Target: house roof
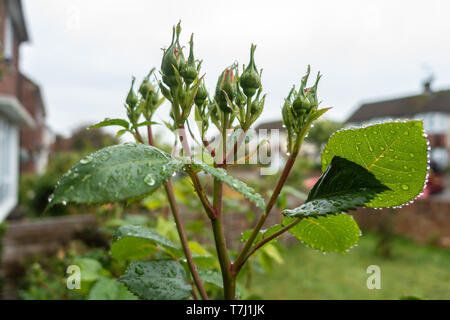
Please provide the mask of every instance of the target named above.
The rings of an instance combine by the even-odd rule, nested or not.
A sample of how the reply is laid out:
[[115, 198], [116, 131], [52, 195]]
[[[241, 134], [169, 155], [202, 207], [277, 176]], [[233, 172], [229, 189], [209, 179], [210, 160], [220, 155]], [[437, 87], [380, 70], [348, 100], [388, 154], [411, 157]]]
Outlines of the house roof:
[[347, 123], [368, 121], [375, 118], [390, 117], [394, 118], [411, 117], [417, 114], [432, 112], [439, 112], [450, 113], [450, 90], [444, 90], [412, 96], [363, 104], [348, 118]]
[[257, 131], [261, 129], [265, 129], [270, 130], [275, 129], [282, 130], [286, 129], [283, 127], [283, 123], [281, 120], [277, 120], [277, 121], [264, 122], [258, 125], [256, 128]]
[[23, 11], [22, 2], [21, 0], [7, 0], [6, 3], [7, 8], [16, 29], [20, 42], [24, 42], [29, 40], [28, 34], [27, 30]]

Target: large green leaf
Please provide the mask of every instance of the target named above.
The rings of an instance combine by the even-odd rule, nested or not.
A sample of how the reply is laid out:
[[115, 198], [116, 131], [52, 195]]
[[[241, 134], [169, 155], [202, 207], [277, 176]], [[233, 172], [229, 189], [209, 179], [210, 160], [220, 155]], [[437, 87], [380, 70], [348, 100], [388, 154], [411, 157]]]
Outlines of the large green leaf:
[[427, 173], [427, 141], [424, 135], [422, 121], [399, 121], [373, 125], [364, 128], [343, 130], [339, 131], [332, 136], [322, 153], [322, 167], [324, 171], [335, 156], [340, 156], [361, 165], [374, 175], [379, 181], [391, 189], [378, 194], [367, 206], [374, 207], [382, 207], [399, 206], [413, 199], [422, 192]]
[[388, 189], [377, 180], [374, 175], [361, 166], [353, 162], [338, 156], [335, 156], [325, 171], [310, 191], [304, 204], [297, 208], [284, 210], [282, 214], [292, 217], [301, 217], [324, 216], [330, 214], [335, 214], [354, 209], [358, 206], [363, 206], [375, 197], [379, 193]]
[[119, 145], [107, 147], [85, 157], [64, 175], [57, 184], [49, 206], [59, 203], [73, 202], [78, 203], [101, 203], [117, 201], [148, 194], [156, 189], [176, 171], [182, 168], [183, 163], [157, 148], [142, 144], [127, 143]]
[[175, 300], [186, 299], [191, 296], [192, 288], [187, 282], [187, 277], [184, 268], [177, 262], [173, 260], [152, 260], [148, 261], [135, 261], [131, 263], [126, 272], [119, 280], [127, 286], [130, 291], [142, 299], [153, 300]]
[[213, 167], [201, 162], [194, 162], [193, 165], [207, 173], [211, 174], [213, 177], [228, 185], [230, 187], [243, 195], [247, 199], [252, 202], [263, 211], [265, 208], [265, 202], [261, 195], [257, 193], [254, 189], [250, 187], [243, 182], [233, 177], [227, 173], [227, 171], [221, 168], [217, 168]]
[[[303, 219], [296, 225], [288, 230], [298, 239], [311, 247], [326, 252], [335, 252], [344, 253], [359, 241], [360, 234], [360, 230], [353, 217], [345, 214], [321, 216], [314, 218], [307, 218]], [[283, 225], [285, 225], [294, 220], [294, 218], [287, 217], [283, 221]]]
[[111, 255], [118, 260], [139, 260], [147, 258], [157, 250], [162, 250], [167, 252], [170, 254], [174, 251], [178, 251], [178, 248], [169, 240], [158, 233], [154, 230], [142, 226], [132, 225], [124, 225], [117, 229], [115, 236], [115, 240], [111, 246]]

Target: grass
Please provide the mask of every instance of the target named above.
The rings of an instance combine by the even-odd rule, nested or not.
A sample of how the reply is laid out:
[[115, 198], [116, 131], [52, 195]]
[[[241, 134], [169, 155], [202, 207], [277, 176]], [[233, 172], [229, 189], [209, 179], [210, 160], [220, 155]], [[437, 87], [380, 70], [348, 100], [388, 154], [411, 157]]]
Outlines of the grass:
[[[392, 258], [388, 259], [377, 256], [373, 253], [378, 240], [377, 234], [363, 234], [358, 246], [345, 255], [334, 253], [323, 254], [301, 245], [295, 245], [287, 248], [283, 255], [284, 263], [275, 265], [270, 275], [255, 275], [252, 284], [251, 292], [266, 299], [396, 299], [407, 296], [415, 296], [427, 299], [450, 299], [450, 250], [429, 246], [421, 246], [405, 239], [395, 237], [392, 242]], [[369, 290], [366, 285], [367, 278], [371, 275], [365, 271], [369, 265], [378, 265], [381, 270], [381, 289]]]

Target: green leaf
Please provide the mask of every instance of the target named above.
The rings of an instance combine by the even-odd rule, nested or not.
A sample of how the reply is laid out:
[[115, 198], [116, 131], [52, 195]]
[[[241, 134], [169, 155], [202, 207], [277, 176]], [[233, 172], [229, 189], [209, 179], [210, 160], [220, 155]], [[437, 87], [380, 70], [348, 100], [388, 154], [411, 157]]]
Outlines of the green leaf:
[[309, 193], [305, 203], [299, 207], [294, 209], [287, 209], [282, 212], [284, 215], [292, 217], [301, 217], [324, 216], [330, 214], [335, 214], [354, 209], [358, 206], [363, 206], [375, 197], [379, 193], [389, 189], [382, 185], [374, 176], [374, 175], [361, 166], [355, 163], [341, 157], [335, 156], [326, 170], [319, 179]]
[[[202, 283], [209, 284], [221, 289], [223, 289], [223, 280], [222, 276], [218, 271], [214, 270], [199, 270], [198, 272], [201, 279]], [[245, 292], [245, 290], [239, 283], [236, 283], [236, 294], [237, 298], [240, 298], [244, 295], [241, 293]]]
[[309, 119], [308, 120], [312, 122], [312, 121], [316, 120], [326, 112], [332, 108], [330, 107], [326, 108], [318, 109], [311, 114]]
[[[307, 218], [303, 219], [295, 226], [289, 229], [289, 232], [295, 236], [298, 239], [311, 247], [326, 252], [333, 252], [344, 253], [359, 241], [360, 234], [360, 230], [353, 217], [345, 214], [340, 214], [338, 215], [319, 216], [316, 218]], [[295, 218], [285, 218], [283, 221], [283, 225], [290, 223]]]
[[388, 207], [401, 205], [413, 199], [422, 192], [427, 173], [427, 141], [424, 135], [422, 121], [405, 121], [403, 122], [391, 122], [369, 126], [364, 128], [343, 130], [336, 132], [330, 139], [322, 153], [322, 169], [325, 170], [330, 163], [334, 156], [340, 156], [361, 165], [374, 175], [381, 183], [391, 189], [378, 194], [367, 206], [372, 207]]
[[114, 279], [106, 277], [100, 277], [95, 283], [90, 290], [87, 298], [90, 300], [135, 300], [138, 298], [132, 294], [123, 284]]
[[171, 260], [152, 260], [148, 261], [135, 261], [130, 264], [125, 274], [121, 276], [120, 281], [124, 283], [132, 293], [143, 299], [152, 300], [175, 300], [186, 299], [191, 296], [192, 290], [191, 285], [187, 284], [187, 277], [184, 268], [178, 262]]
[[142, 122], [138, 124], [135, 125], [135, 128], [144, 126], [153, 125], [159, 125], [159, 123], [157, 122], [149, 121], [145, 121], [143, 122]]
[[147, 194], [155, 190], [171, 176], [173, 172], [178, 171], [183, 167], [183, 163], [170, 155], [154, 147], [142, 144], [127, 143], [118, 145], [107, 147], [87, 156], [69, 170], [60, 180], [57, 184], [49, 206], [59, 203], [73, 202], [78, 203], [103, 203], [132, 198]]
[[218, 271], [214, 270], [199, 270], [198, 272], [202, 282], [211, 284], [219, 288], [223, 288], [223, 281], [222, 276]]
[[119, 130], [116, 134], [116, 138], [118, 138], [130, 130], [127, 129], [123, 129]]
[[123, 119], [113, 119], [105, 118], [104, 120], [96, 124], [89, 127], [88, 129], [90, 130], [96, 128], [110, 126], [121, 126], [127, 129], [129, 128], [129, 122]]
[[120, 261], [123, 260], [139, 260], [147, 258], [157, 250], [162, 250], [171, 254], [173, 250], [179, 250], [172, 242], [155, 231], [146, 227], [135, 225], [126, 225], [118, 228], [115, 235], [115, 240], [111, 246], [111, 255], [116, 259]]
[[[191, 241], [188, 243], [191, 251], [192, 256], [195, 263], [199, 268], [208, 268], [219, 267], [219, 264], [217, 259], [201, 245], [197, 242], [195, 241]], [[184, 256], [184, 254], [181, 250], [180, 255], [182, 255], [183, 262], [187, 262]]]
[[254, 189], [250, 187], [243, 182], [235, 178], [230, 175], [228, 175], [227, 171], [221, 168], [217, 168], [213, 167], [201, 162], [194, 162], [193, 165], [207, 173], [211, 174], [213, 177], [226, 184], [230, 187], [243, 195], [247, 199], [252, 202], [258, 207], [262, 210], [265, 210], [265, 202], [261, 195], [257, 193]]
[[101, 266], [100, 262], [94, 259], [88, 258], [76, 258], [72, 263], [73, 265], [77, 265], [80, 269], [81, 275], [81, 281], [86, 282], [91, 282], [96, 280], [102, 275], [103, 271], [102, 264]]

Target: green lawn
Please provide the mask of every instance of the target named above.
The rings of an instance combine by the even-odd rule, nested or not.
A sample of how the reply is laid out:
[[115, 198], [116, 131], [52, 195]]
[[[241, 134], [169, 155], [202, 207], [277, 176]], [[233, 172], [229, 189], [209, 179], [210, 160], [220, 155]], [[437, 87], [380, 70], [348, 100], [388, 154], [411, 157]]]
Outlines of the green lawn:
[[[255, 275], [252, 284], [252, 292], [266, 299], [398, 299], [403, 296], [417, 296], [427, 299], [450, 299], [450, 251], [428, 246], [421, 246], [404, 239], [394, 238], [392, 245], [392, 259], [385, 259], [374, 255], [374, 248], [377, 242], [377, 235], [364, 233], [358, 246], [345, 255], [329, 253], [325, 255], [300, 245], [287, 248], [283, 255], [284, 264], [274, 266], [273, 272], [269, 275]], [[381, 289], [368, 290], [366, 286], [366, 280], [370, 275], [365, 272], [369, 265], [378, 265], [381, 270]]]

